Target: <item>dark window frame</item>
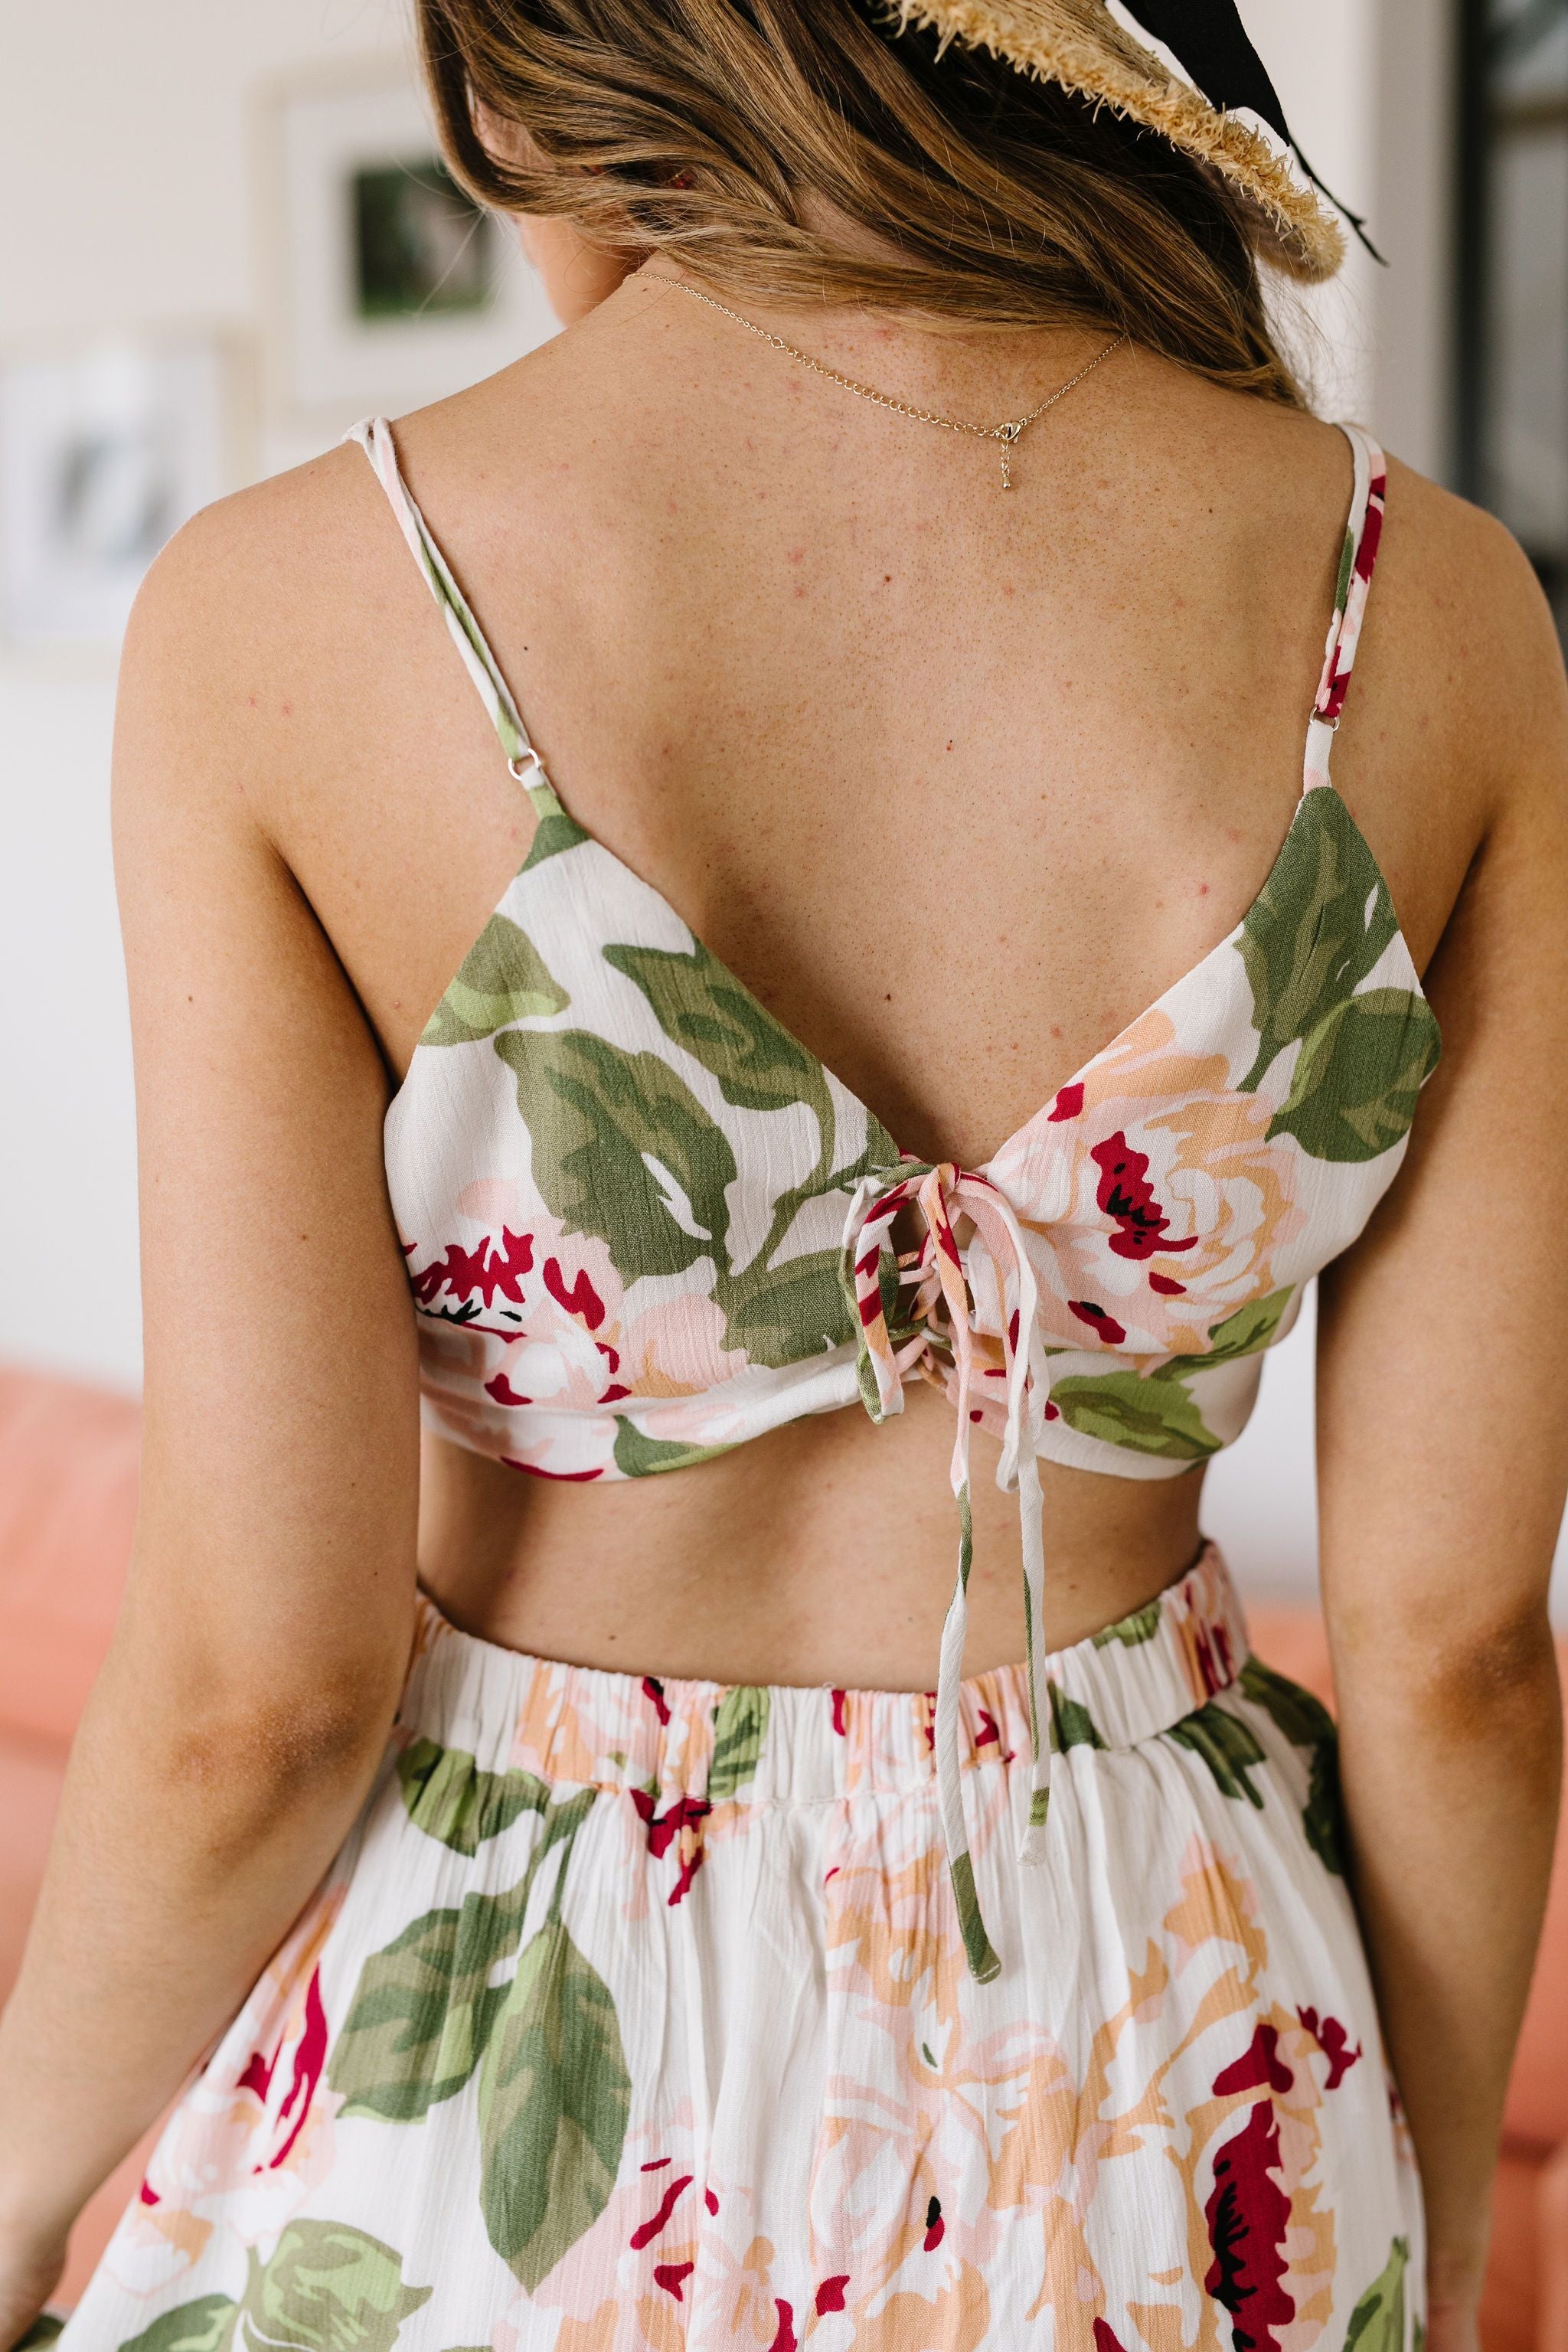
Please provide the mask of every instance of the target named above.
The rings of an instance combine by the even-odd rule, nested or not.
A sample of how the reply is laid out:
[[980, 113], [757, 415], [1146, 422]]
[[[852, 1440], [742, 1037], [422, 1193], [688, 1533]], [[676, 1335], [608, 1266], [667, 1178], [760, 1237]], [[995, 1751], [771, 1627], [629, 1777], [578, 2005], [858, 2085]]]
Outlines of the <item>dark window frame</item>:
[[[1490, 0], [1455, 0], [1458, 18], [1456, 51], [1457, 157], [1454, 275], [1453, 410], [1451, 440], [1453, 487], [1473, 502], [1487, 507], [1489, 435], [1496, 390], [1490, 329], [1491, 185], [1495, 134], [1491, 74]], [[1537, 563], [1568, 643], [1568, 599], [1564, 588], [1564, 565], [1555, 558], [1550, 564]]]

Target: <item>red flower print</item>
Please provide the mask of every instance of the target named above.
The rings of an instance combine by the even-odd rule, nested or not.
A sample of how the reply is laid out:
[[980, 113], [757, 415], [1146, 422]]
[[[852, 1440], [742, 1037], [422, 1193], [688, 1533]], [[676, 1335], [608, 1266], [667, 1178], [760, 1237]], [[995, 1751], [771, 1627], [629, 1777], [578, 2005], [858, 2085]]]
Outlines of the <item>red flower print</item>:
[[658, 1721], [662, 1727], [668, 1727], [670, 1720], [670, 1711], [665, 1697], [663, 1684], [658, 1678], [646, 1675], [641, 1681], [642, 1691], [654, 1706]]
[[155, 2206], [161, 2201], [158, 2194], [144, 2178], [140, 2186], [139, 2196], [141, 2203], [146, 2206]]
[[293, 2113], [292, 2128], [270, 2160], [273, 2168], [284, 2164], [306, 2120], [326, 2060], [329, 2033], [320, 1991], [320, 1968], [313, 1972], [307, 1990], [304, 2027], [294, 2051], [292, 2079], [279, 2113], [279, 2125], [286, 2123]]
[[414, 1294], [421, 1305], [430, 1305], [444, 1288], [455, 1300], [465, 1301], [477, 1297], [488, 1310], [498, 1293], [520, 1307], [523, 1302], [520, 1277], [533, 1268], [533, 1242], [531, 1234], [515, 1234], [503, 1226], [500, 1244], [489, 1234], [470, 1251], [455, 1243], [448, 1244], [444, 1257], [413, 1278]]
[[543, 1263], [543, 1282], [548, 1292], [567, 1312], [580, 1318], [590, 1331], [596, 1330], [605, 1318], [605, 1309], [585, 1269], [580, 1271], [574, 1285], [568, 1290], [559, 1261], [552, 1256]]
[[653, 2274], [656, 2285], [669, 2293], [677, 2302], [683, 2302], [683, 2284], [695, 2267], [695, 2262], [689, 2260], [681, 2263], [656, 2264]]
[[1097, 2317], [1093, 2324], [1094, 2352], [1126, 2352], [1118, 2337], [1104, 2320]]
[[500, 1456], [504, 1465], [535, 1477], [555, 1480], [563, 1483], [587, 1483], [602, 1475], [602, 1465], [572, 1472], [555, 1471], [512, 1457]]
[[640, 2252], [656, 2238], [667, 2224], [679, 2198], [690, 2182], [692, 2176], [680, 2177], [669, 2183], [655, 2214], [633, 2231], [628, 2242], [632, 2250]]
[[845, 2291], [849, 2283], [850, 2274], [845, 2273], [827, 2278], [820, 2285], [816, 2293], [815, 2307], [818, 2315], [843, 2311], [845, 2307]]
[[1271, 2023], [1258, 2022], [1247, 2053], [1216, 2074], [1212, 2087], [1216, 2096], [1266, 2087], [1283, 2095], [1291, 2089], [1294, 2078], [1291, 2069], [1278, 2059], [1279, 2029]]
[[1214, 2259], [1205, 2281], [1205, 2292], [1230, 2315], [1233, 2352], [1280, 2352], [1279, 2331], [1295, 2318], [1295, 2302], [1283, 2284], [1286, 2272], [1283, 2245], [1289, 2221], [1289, 2201], [1279, 2181], [1279, 2126], [1270, 2102], [1260, 2101], [1250, 2107], [1245, 2126], [1220, 2151], [1215, 2160], [1214, 2188], [1204, 2210]]
[[830, 1693], [832, 1710], [832, 1730], [838, 1737], [847, 1737], [845, 1712], [847, 1694], [845, 1689], [834, 1687]]
[[635, 1788], [632, 1791], [634, 1807], [646, 1827], [649, 1850], [655, 1860], [662, 1858], [673, 1842], [679, 1840], [680, 1868], [677, 1883], [668, 1900], [671, 1906], [678, 1905], [690, 1886], [705, 1856], [701, 1825], [711, 1808], [708, 1800], [681, 1795], [661, 1817], [657, 1813], [655, 1791]]
[[1194, 1652], [1206, 1693], [1211, 1696], [1227, 1686], [1232, 1678], [1230, 1646], [1223, 1628], [1216, 1623], [1212, 1629], [1212, 1635], [1200, 1625], [1194, 1625], [1193, 1634]]
[[[286, 2135], [268, 2161], [268, 2168], [275, 2168], [284, 2164], [304, 2125], [325, 2063], [328, 2038], [327, 2025], [320, 1990], [320, 1969], [313, 1973], [307, 1988], [303, 2027], [293, 2051], [290, 2080], [276, 2120]], [[250, 2090], [265, 2106], [283, 2045], [281, 2041], [269, 2062], [259, 2051], [252, 2053], [237, 2083], [237, 2090]], [[143, 2184], [142, 2202], [157, 2202]]]
[[1359, 2042], [1353, 2050], [1348, 2047], [1348, 2035], [1342, 2023], [1332, 2016], [1324, 2016], [1321, 2021], [1314, 2007], [1298, 2008], [1297, 2015], [1301, 2025], [1316, 2041], [1330, 2064], [1324, 2090], [1330, 2093], [1337, 2088], [1346, 2074], [1363, 2055], [1363, 2046]]
[[1093, 1149], [1089, 1156], [1101, 1171], [1097, 1195], [1098, 1208], [1114, 1220], [1120, 1230], [1110, 1240], [1110, 1252], [1125, 1258], [1142, 1260], [1154, 1255], [1194, 1248], [1199, 1237], [1195, 1234], [1180, 1241], [1166, 1239], [1170, 1223], [1148, 1181], [1149, 1157], [1131, 1148], [1123, 1131], [1119, 1131]]
[[1126, 1330], [1105, 1309], [1094, 1302], [1068, 1300], [1068, 1304], [1071, 1312], [1079, 1319], [1091, 1327], [1107, 1344], [1113, 1347], [1121, 1345], [1126, 1339]]
[[1151, 1288], [1159, 1296], [1174, 1297], [1185, 1295], [1186, 1286], [1176, 1280], [1157, 1272], [1152, 1272], [1148, 1277]]
[[484, 1382], [485, 1392], [500, 1404], [509, 1407], [520, 1407], [531, 1404], [532, 1400], [515, 1391], [506, 1375], [500, 1373]]
[[264, 2105], [267, 2097], [276, 2056], [272, 2062], [268, 2062], [260, 2052], [255, 2052], [250, 2056], [243, 2072], [237, 2079], [237, 2089], [252, 2091]]
[[778, 2318], [777, 2329], [769, 2352], [797, 2352], [797, 2339], [794, 2326], [792, 2303], [780, 2299], [776, 2305]]
[[1085, 1089], [1082, 1082], [1078, 1080], [1059, 1089], [1047, 1114], [1048, 1122], [1059, 1122], [1076, 1118], [1081, 1112]]
[[[994, 1743], [1001, 1749], [1001, 1736], [999, 1727], [994, 1716], [989, 1709], [979, 1708], [980, 1728], [973, 1742], [976, 1750]], [[1015, 1752], [1007, 1749], [1002, 1756], [1003, 1762], [1012, 1762]]]
[[923, 2252], [933, 2252], [939, 2247], [946, 2231], [939, 2199], [933, 2194], [929, 2200], [923, 2241]]

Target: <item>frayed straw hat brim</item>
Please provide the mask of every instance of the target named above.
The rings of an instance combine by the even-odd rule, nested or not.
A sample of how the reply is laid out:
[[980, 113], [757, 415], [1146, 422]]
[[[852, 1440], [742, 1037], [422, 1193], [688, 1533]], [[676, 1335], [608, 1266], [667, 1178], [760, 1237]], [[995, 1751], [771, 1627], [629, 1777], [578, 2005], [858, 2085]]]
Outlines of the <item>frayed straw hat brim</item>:
[[1345, 255], [1344, 234], [1331, 209], [1261, 133], [1234, 112], [1222, 111], [1122, 28], [1101, 0], [889, 0], [900, 30], [918, 23], [948, 40], [987, 49], [1025, 72], [1056, 83], [1148, 129], [1221, 175], [1242, 198], [1256, 221], [1260, 242], [1279, 266], [1300, 279], [1315, 282], [1334, 275]]

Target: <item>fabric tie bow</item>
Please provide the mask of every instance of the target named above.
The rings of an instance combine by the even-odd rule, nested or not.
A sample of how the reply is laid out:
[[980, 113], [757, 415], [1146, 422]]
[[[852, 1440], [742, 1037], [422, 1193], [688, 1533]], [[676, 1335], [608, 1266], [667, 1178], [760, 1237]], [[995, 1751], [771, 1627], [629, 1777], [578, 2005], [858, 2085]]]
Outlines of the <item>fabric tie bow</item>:
[[[957, 1577], [942, 1629], [935, 1703], [934, 1744], [939, 1802], [950, 1872], [970, 1969], [978, 1981], [990, 1980], [1001, 1970], [979, 1908], [963, 1803], [960, 1702], [973, 1543], [970, 1486], [970, 1431], [979, 1413], [971, 1288], [954, 1231], [955, 1219], [966, 1219], [973, 1232], [967, 1250], [983, 1252], [995, 1282], [1004, 1361], [1007, 1423], [996, 1483], [1020, 1498], [1032, 1760], [1029, 1801], [1018, 1859], [1027, 1865], [1043, 1861], [1050, 1768], [1043, 1627], [1044, 1550], [1038, 1450], [1049, 1397], [1048, 1362], [1039, 1327], [1037, 1283], [1016, 1213], [994, 1182], [952, 1163], [913, 1163], [865, 1176], [853, 1197], [846, 1223], [842, 1277], [858, 1318], [860, 1395], [877, 1423], [903, 1409], [905, 1374], [928, 1369], [939, 1343], [951, 1350], [958, 1414], [950, 1475], [961, 1518]], [[908, 1208], [924, 1224], [920, 1247], [901, 1264], [893, 1240], [893, 1223]], [[899, 1310], [900, 1293], [913, 1286], [909, 1308]], [[934, 1328], [929, 1318], [940, 1307], [943, 1321]]]

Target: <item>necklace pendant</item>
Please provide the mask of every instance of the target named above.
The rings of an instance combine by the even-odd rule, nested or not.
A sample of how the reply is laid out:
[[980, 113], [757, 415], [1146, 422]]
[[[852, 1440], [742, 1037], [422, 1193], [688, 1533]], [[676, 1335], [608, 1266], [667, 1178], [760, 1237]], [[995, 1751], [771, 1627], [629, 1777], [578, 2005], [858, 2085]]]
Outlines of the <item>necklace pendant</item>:
[[1019, 440], [1026, 420], [1006, 423], [997, 429], [997, 436], [1001, 444], [1001, 458], [1002, 488], [1005, 492], [1011, 490], [1011, 462], [1012, 451]]

